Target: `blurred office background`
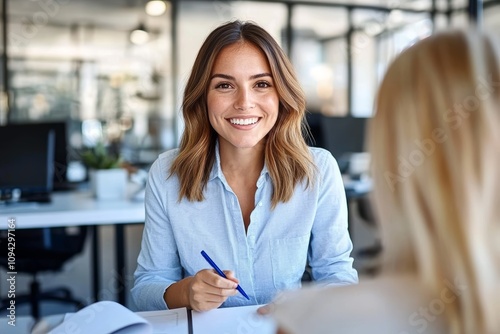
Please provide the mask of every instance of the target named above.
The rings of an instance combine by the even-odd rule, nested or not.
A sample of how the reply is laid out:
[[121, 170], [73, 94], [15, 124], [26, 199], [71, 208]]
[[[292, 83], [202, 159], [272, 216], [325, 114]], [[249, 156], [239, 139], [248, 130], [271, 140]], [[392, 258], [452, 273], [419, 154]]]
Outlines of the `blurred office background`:
[[[65, 121], [67, 125], [67, 147], [68, 167], [78, 165], [82, 148], [92, 146], [99, 141], [114, 145], [129, 164], [146, 170], [159, 153], [177, 146], [183, 127], [180, 110], [183, 89], [198, 49], [209, 31], [224, 22], [232, 19], [253, 20], [269, 31], [289, 55], [306, 92], [311, 126], [324, 124], [322, 117], [370, 118], [377, 86], [391, 60], [400, 52], [417, 41], [445, 27], [467, 27], [475, 20], [488, 30], [500, 31], [500, 1], [434, 0], [367, 0], [345, 1], [327, 0], [305, 1], [281, 0], [257, 1], [234, 1], [60, 0], [2, 0], [0, 35], [0, 125], [16, 123]], [[90, 302], [89, 274], [90, 258], [87, 250], [67, 265], [63, 273], [40, 275], [44, 287], [69, 284], [77, 295]], [[129, 289], [133, 282], [132, 276], [140, 246], [141, 225], [127, 227], [127, 276], [123, 278]], [[365, 247], [374, 241], [372, 226], [356, 222], [354, 216], [351, 228], [356, 249]], [[103, 252], [101, 279], [106, 290], [113, 291], [114, 277], [112, 252]], [[114, 241], [111, 227], [102, 226], [99, 230], [102, 249], [110, 248]], [[339, 145], [350, 142], [363, 143], [362, 135], [353, 130]], [[28, 280], [19, 275], [17, 285], [20, 293], [27, 288]], [[68, 175], [71, 182], [85, 181], [77, 172]], [[67, 310], [55, 305], [51, 311]], [[5, 284], [1, 283], [1, 292], [5, 297]], [[107, 294], [102, 295], [111, 300], [113, 293]], [[317, 138], [317, 144], [328, 145]], [[128, 306], [133, 307], [129, 297]]]

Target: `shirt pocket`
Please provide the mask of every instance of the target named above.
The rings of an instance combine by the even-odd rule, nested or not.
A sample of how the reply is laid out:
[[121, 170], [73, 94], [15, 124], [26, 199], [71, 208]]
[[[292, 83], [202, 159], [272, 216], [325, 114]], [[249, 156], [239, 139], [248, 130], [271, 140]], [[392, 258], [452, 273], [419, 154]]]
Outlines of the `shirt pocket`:
[[301, 280], [306, 267], [308, 247], [309, 246], [310, 234], [298, 237], [276, 239], [271, 241], [271, 258], [273, 278], [273, 282], [276, 289], [281, 290], [286, 290], [300, 288], [301, 284]]

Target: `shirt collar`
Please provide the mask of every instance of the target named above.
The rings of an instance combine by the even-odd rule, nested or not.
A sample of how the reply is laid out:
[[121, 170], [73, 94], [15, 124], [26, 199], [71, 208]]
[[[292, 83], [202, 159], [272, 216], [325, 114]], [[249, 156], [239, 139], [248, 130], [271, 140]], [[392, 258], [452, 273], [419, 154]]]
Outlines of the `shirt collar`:
[[[214, 164], [210, 173], [209, 180], [210, 181], [216, 178], [217, 177], [222, 180], [226, 180], [223, 174], [220, 161], [219, 142], [220, 141], [216, 140], [215, 153], [215, 160]], [[265, 180], [269, 178], [269, 170], [268, 172], [267, 164], [264, 164], [264, 166], [260, 174], [260, 176], [257, 182], [257, 186], [259, 187]]]

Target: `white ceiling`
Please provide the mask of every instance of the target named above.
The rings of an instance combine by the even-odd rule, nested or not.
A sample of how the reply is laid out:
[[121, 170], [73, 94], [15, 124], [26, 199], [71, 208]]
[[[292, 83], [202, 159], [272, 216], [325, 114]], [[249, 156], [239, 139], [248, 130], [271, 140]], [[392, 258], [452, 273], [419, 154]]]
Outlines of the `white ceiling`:
[[[117, 28], [128, 29], [129, 26], [145, 18], [144, 7], [146, 0], [57, 0], [50, 1], [41, 0], [9, 0], [9, 14], [13, 15], [13, 20], [23, 17], [30, 17], [35, 13], [42, 13], [47, 11], [42, 4], [61, 4], [56, 8], [49, 8], [49, 14], [55, 14], [50, 16], [50, 21], [56, 24], [63, 24], [70, 25], [76, 23], [92, 23], [96, 25], [111, 25]], [[432, 2], [431, 0], [349, 0], [342, 1], [333, 0], [313, 0], [317, 3], [333, 3], [367, 5], [395, 8], [429, 9]], [[225, 3], [231, 3], [231, 1], [193, 1], [181, 0], [181, 4], [183, 8], [187, 8], [191, 11], [197, 11], [204, 12]], [[454, 6], [464, 6], [468, 0], [453, 0]], [[437, 0], [437, 4], [440, 9], [446, 7], [447, 0]]]
[[[144, 10], [145, 0], [9, 0], [8, 9], [12, 25], [10, 33], [28, 35], [35, 29], [36, 37], [29, 40], [29, 44], [38, 44], [47, 46], [53, 43], [62, 43], [67, 40], [72, 26], [79, 26], [92, 31], [92, 38], [97, 39], [101, 38], [104, 44], [118, 40], [119, 44], [126, 43], [126, 34], [134, 28], [141, 22], [145, 22], [148, 28], [157, 34], [168, 31], [170, 24], [168, 13], [158, 17], [147, 16]], [[188, 23], [194, 28], [208, 26], [201, 21], [205, 16], [208, 22], [216, 21], [221, 9], [232, 11], [228, 17], [240, 16], [244, 13], [249, 13], [251, 17], [257, 17], [262, 21], [268, 21], [275, 13], [266, 13], [273, 6], [262, 2], [240, 1], [222, 1], [218, 0], [196, 1], [181, 0], [180, 20], [194, 20]], [[296, 29], [313, 31], [318, 37], [328, 37], [337, 35], [347, 31], [347, 11], [343, 8], [319, 6], [297, 6], [293, 18], [293, 24]], [[412, 8], [417, 9], [429, 9], [433, 0], [315, 0], [316, 3], [335, 3]], [[387, 18], [382, 15], [371, 11], [355, 10], [354, 16], [356, 26], [368, 20], [383, 20]], [[278, 24], [284, 27], [286, 18], [286, 7], [282, 5], [275, 5], [283, 9], [276, 11], [282, 14], [278, 17], [272, 17]], [[468, 0], [452, 0], [453, 6], [464, 7]], [[401, 19], [404, 23], [413, 20], [412, 15], [408, 14]], [[449, 0], [436, 0], [439, 7], [443, 8]], [[110, 38], [105, 38], [102, 34], [108, 34]], [[116, 34], [124, 37], [119, 39]], [[39, 24], [32, 24], [38, 20]], [[52, 4], [48, 8], [46, 4]]]

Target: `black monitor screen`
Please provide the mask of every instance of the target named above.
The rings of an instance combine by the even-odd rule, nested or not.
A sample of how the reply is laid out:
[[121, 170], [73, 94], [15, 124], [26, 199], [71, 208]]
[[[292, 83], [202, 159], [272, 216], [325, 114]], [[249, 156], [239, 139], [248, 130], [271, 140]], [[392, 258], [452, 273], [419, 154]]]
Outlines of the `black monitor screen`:
[[347, 166], [350, 154], [357, 153], [365, 151], [365, 129], [367, 122], [367, 118], [349, 117], [329, 117], [318, 114], [308, 116], [308, 121], [311, 127], [311, 130], [315, 140], [313, 143], [314, 146], [322, 147], [330, 151], [337, 161], [342, 172], [346, 171]]
[[53, 130], [34, 129], [29, 133], [19, 132], [17, 127], [5, 126], [0, 127], [0, 189], [2, 197], [9, 197], [13, 189], [20, 189], [22, 197], [28, 197], [34, 194], [50, 192], [52, 190], [53, 176], [53, 163], [54, 155], [55, 135]]
[[33, 132], [44, 131], [48, 132], [50, 130], [54, 131], [55, 137], [55, 148], [53, 166], [53, 186], [54, 190], [65, 189], [68, 185], [67, 178], [68, 153], [67, 146], [67, 123], [64, 121], [52, 121], [54, 122], [20, 123], [10, 123], [6, 126], [14, 129], [11, 131], [15, 131], [21, 133], [25, 136], [29, 136]]

